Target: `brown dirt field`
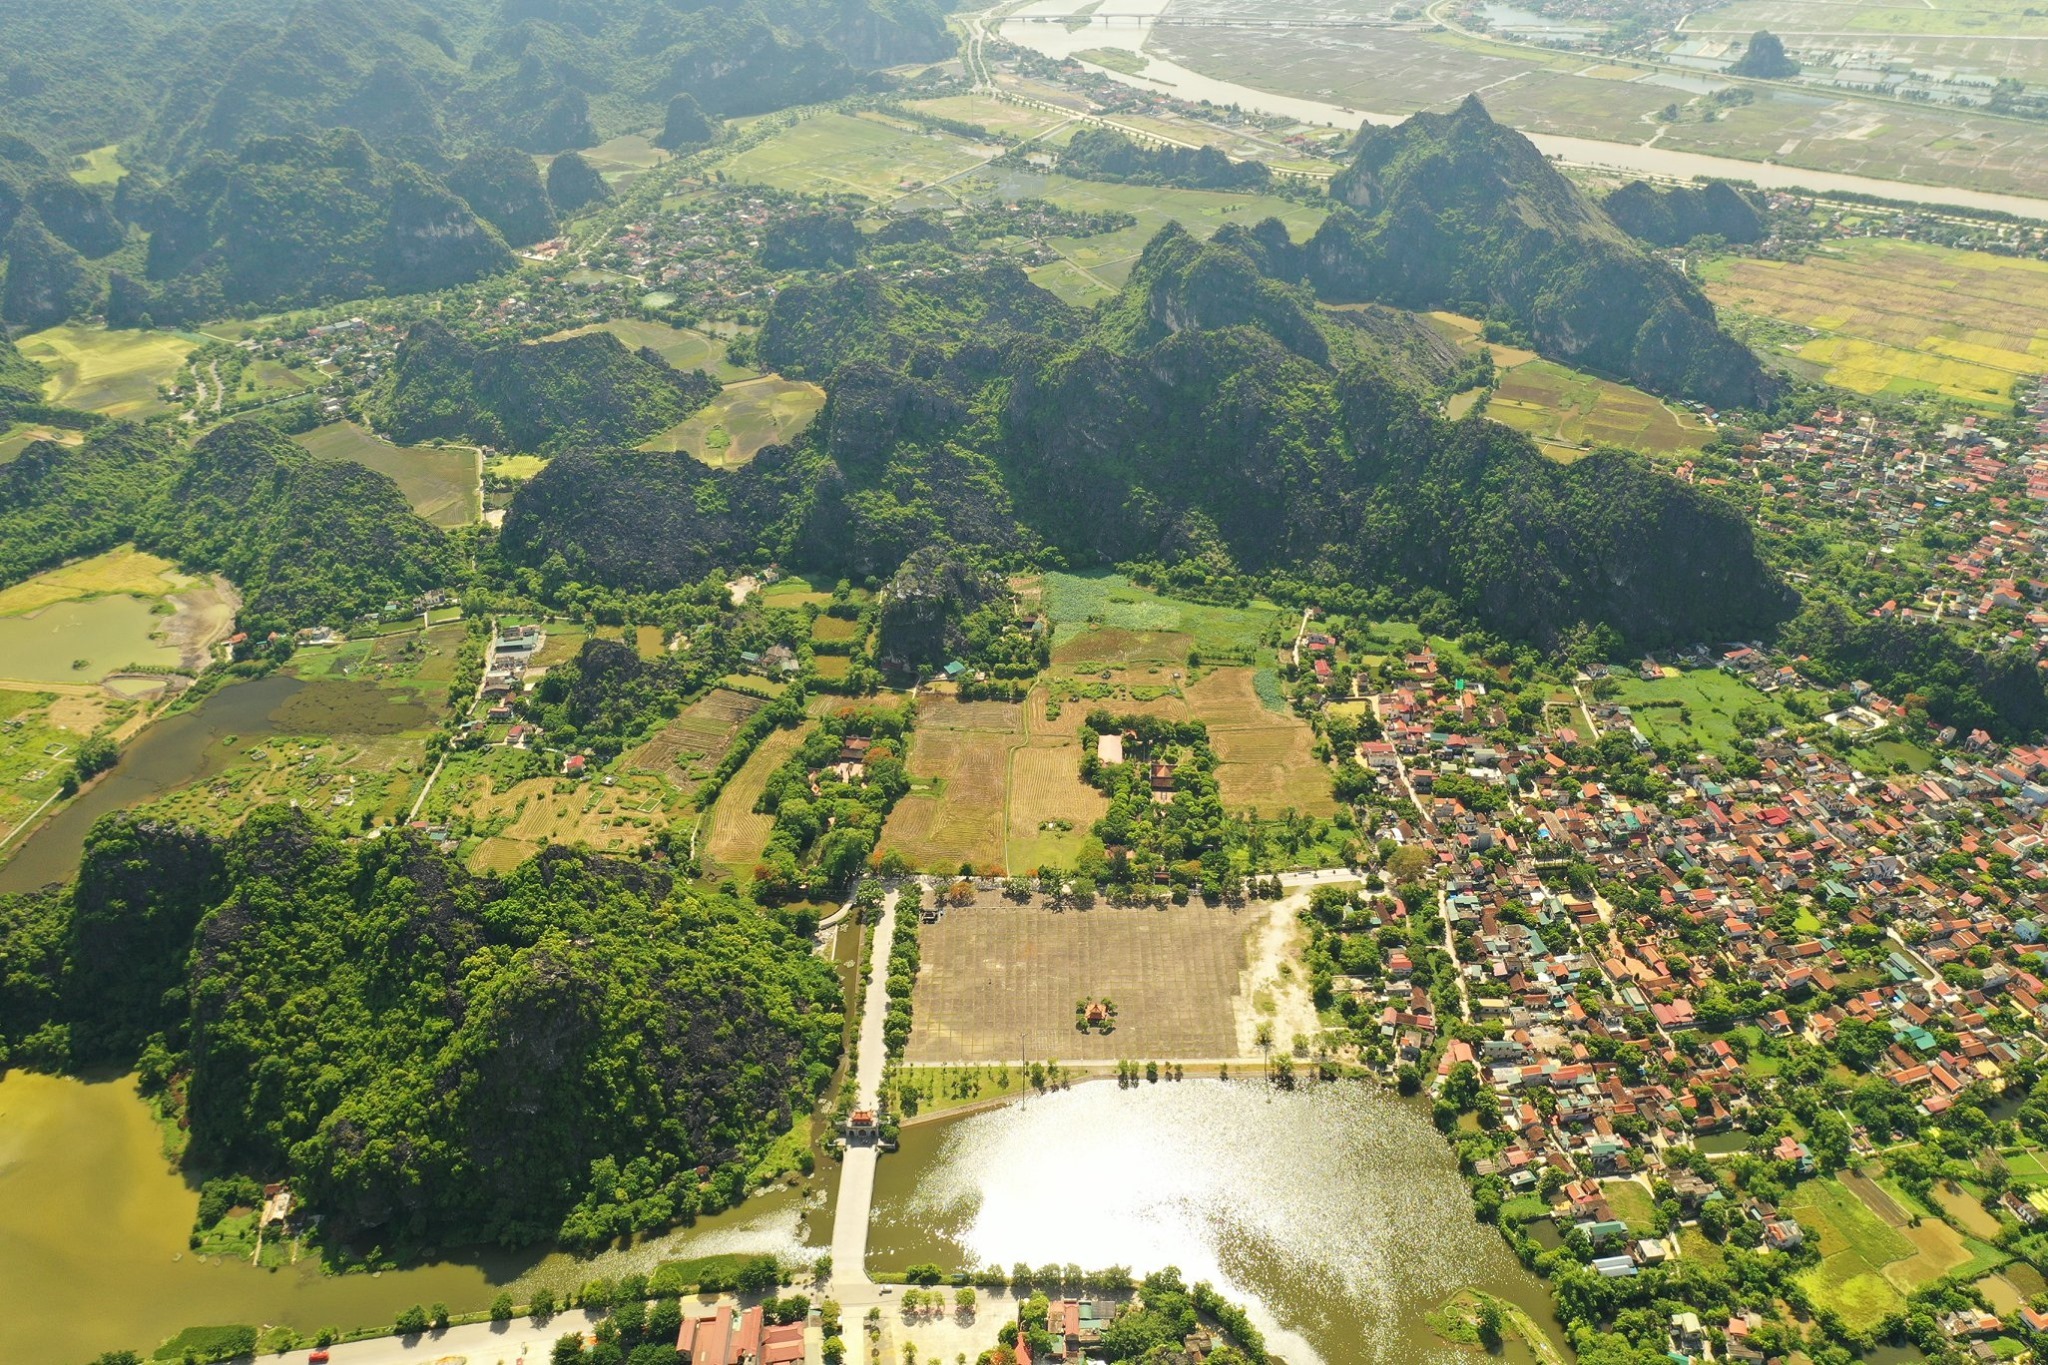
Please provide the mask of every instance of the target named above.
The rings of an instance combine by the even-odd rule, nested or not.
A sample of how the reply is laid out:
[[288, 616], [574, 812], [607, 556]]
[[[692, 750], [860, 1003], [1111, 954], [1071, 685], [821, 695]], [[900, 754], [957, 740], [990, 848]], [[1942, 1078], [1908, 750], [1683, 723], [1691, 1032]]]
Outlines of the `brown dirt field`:
[[[1255, 913], [1192, 904], [1163, 911], [1105, 906], [1055, 913], [1035, 903], [1022, 906], [984, 894], [973, 907], [951, 909], [921, 932], [922, 965], [914, 993], [914, 1029], [905, 1054], [909, 1062], [988, 1062], [1018, 1058], [1078, 1060], [1213, 1058], [1238, 1055], [1233, 998], [1247, 963], [1247, 933], [1263, 921]], [[1108, 997], [1118, 1006], [1117, 1027], [1107, 1036], [1074, 1028], [1074, 1003], [1087, 997]]]
[[[1080, 748], [1072, 743], [1053, 745], [1041, 741], [1012, 751], [1010, 773], [1008, 860], [1014, 870], [1026, 873], [1048, 863], [1071, 864], [1093, 823], [1107, 813], [1108, 799], [1079, 780]], [[1072, 831], [1042, 830], [1043, 823], [1058, 819], [1073, 825]]]
[[[1005, 812], [1010, 750], [1020, 742], [1013, 732], [951, 728], [931, 723], [922, 712], [906, 762], [913, 780], [938, 783], [937, 791], [913, 791], [898, 802], [885, 825], [880, 847], [901, 852], [922, 870], [954, 871], [965, 861], [979, 868], [1001, 868], [1005, 857]], [[971, 706], [1001, 706], [1014, 712], [1017, 708], [997, 703], [976, 703]]]
[[60, 696], [50, 703], [47, 715], [50, 724], [83, 735], [90, 735], [104, 723], [109, 713], [109, 704], [104, 698]]
[[807, 732], [806, 728], [777, 729], [767, 736], [722, 791], [710, 811], [710, 834], [703, 851], [707, 860], [728, 869], [743, 870], [752, 866], [764, 848], [773, 824], [772, 817], [754, 812], [752, 808], [760, 798], [769, 776], [799, 747]]
[[925, 697], [920, 701], [917, 724], [919, 729], [977, 730], [1015, 734], [1022, 733], [1023, 708], [1020, 704], [994, 701], [959, 702], [949, 696]]

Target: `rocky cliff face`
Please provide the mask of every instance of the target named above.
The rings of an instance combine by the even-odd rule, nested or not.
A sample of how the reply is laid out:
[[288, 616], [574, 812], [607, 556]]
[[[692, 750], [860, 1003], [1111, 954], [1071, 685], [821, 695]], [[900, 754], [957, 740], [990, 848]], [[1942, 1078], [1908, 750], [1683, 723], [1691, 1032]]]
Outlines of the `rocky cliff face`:
[[1419, 114], [1393, 129], [1364, 129], [1354, 163], [1332, 180], [1331, 195], [1342, 204], [1308, 244], [1298, 266], [1325, 300], [1376, 300], [1414, 309], [1473, 306], [1520, 324], [1546, 355], [1629, 379], [1647, 389], [1728, 407], [1752, 406], [1768, 399], [1774, 386], [1753, 354], [1719, 329], [1712, 307], [1695, 287], [1628, 237], [1555, 170], [1526, 138], [1493, 122], [1476, 97], [1449, 115]]

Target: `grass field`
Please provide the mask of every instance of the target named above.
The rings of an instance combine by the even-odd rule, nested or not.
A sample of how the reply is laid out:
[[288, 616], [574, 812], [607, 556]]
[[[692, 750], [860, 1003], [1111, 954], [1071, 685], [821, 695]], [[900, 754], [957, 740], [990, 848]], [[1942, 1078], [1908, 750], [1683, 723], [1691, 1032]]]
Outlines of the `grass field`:
[[1713, 669], [1690, 670], [1651, 682], [1617, 676], [1616, 701], [1631, 708], [1636, 725], [1656, 744], [1726, 750], [1737, 742], [1736, 713], [1753, 706], [1779, 722], [1787, 717], [1777, 701], [1732, 675]]
[[[1430, 315], [1437, 328], [1469, 352], [1485, 347], [1493, 356], [1498, 377], [1484, 415], [1531, 436], [1546, 454], [1567, 464], [1595, 446], [1612, 444], [1654, 453], [1676, 453], [1697, 450], [1713, 432], [1702, 418], [1672, 408], [1643, 391], [1539, 358], [1534, 351], [1483, 342], [1479, 320], [1439, 311]], [[1479, 391], [1454, 399], [1446, 415], [1461, 417], [1477, 402]]]
[[[1095, 821], [1108, 812], [1108, 798], [1079, 780], [1080, 751], [1076, 742], [1036, 738], [1010, 752], [1008, 854], [1010, 871], [1027, 874], [1043, 866], [1071, 866]], [[1035, 694], [1033, 702], [1042, 705], [1042, 694]]]
[[728, 385], [719, 398], [690, 418], [642, 444], [641, 449], [689, 453], [710, 466], [726, 468], [747, 464], [765, 446], [789, 442], [802, 432], [825, 404], [825, 392], [814, 384], [770, 375]]
[[934, 116], [972, 124], [995, 131], [1026, 137], [1038, 135], [1058, 126], [1064, 121], [1061, 116], [1043, 109], [1010, 102], [979, 94], [968, 94], [907, 102], [907, 107]]
[[650, 348], [678, 370], [703, 369], [720, 382], [727, 384], [756, 377], [757, 371], [729, 363], [726, 357], [726, 343], [719, 338], [691, 329], [677, 328], [661, 322], [642, 319], [614, 319], [561, 332], [543, 339], [552, 341], [599, 331], [611, 333], [631, 349]]
[[1652, 1236], [1655, 1213], [1655, 1206], [1649, 1190], [1632, 1180], [1610, 1180], [1602, 1182], [1601, 1189], [1616, 1219], [1628, 1224], [1632, 1232], [1640, 1236]]
[[469, 525], [481, 516], [481, 495], [475, 450], [467, 447], [399, 447], [380, 439], [353, 422], [344, 421], [317, 428], [293, 438], [320, 459], [353, 462], [393, 479], [419, 516], [441, 527]]
[[1001, 146], [973, 144], [947, 135], [930, 133], [914, 124], [875, 114], [834, 113], [804, 119], [777, 135], [730, 158], [723, 167], [728, 180], [812, 192], [831, 187], [886, 201], [965, 171], [1001, 152]]
[[1656, 398], [1631, 387], [1575, 371], [1540, 358], [1507, 370], [1487, 406], [1486, 415], [1535, 438], [1548, 455], [1568, 460], [1600, 445], [1618, 445], [1645, 451], [1671, 453], [1698, 449], [1712, 434], [1712, 428], [1702, 419], [1672, 410]]
[[[1233, 999], [1247, 964], [1247, 932], [1260, 918], [1196, 903], [1166, 911], [1105, 906], [1057, 914], [1035, 903], [1020, 906], [985, 893], [973, 906], [951, 910], [919, 934], [922, 964], [914, 991], [913, 1032], [904, 1056], [911, 1062], [987, 1062], [1020, 1057], [1088, 1060], [1234, 1057], [1238, 1049]], [[1106, 996], [1117, 1005], [1116, 1027], [1110, 1034], [1084, 1033], [1074, 1027], [1075, 1000]]]
[[[1129, 653], [1158, 646], [1102, 636], [1109, 630], [1129, 635], [1182, 637], [1208, 661], [1251, 662], [1269, 636], [1277, 639], [1289, 622], [1287, 613], [1269, 603], [1237, 608], [1190, 603], [1166, 598], [1115, 573], [1074, 574], [1055, 572], [1045, 574], [1039, 585], [1043, 607], [1055, 625], [1054, 644], [1076, 658], [1099, 648], [1102, 657], [1125, 662], [1148, 660], [1186, 663], [1185, 652], [1179, 655], [1155, 652]], [[1076, 646], [1090, 635], [1096, 639]]]
[[[72, 696], [23, 690], [0, 689], [0, 840], [5, 838], [55, 792], [69, 767], [71, 752], [82, 739], [120, 723], [134, 713], [138, 703], [102, 696]], [[11, 852], [12, 843], [0, 847]]]
[[94, 149], [77, 157], [70, 173], [72, 180], [84, 185], [113, 185], [126, 172], [119, 159], [118, 146], [110, 145]]
[[714, 689], [691, 704], [639, 748], [624, 757], [627, 769], [660, 775], [682, 792], [693, 791], [700, 781], [714, 771], [729, 751], [739, 727], [765, 705], [761, 699], [723, 689]]
[[653, 776], [625, 775], [612, 786], [552, 776], [504, 782], [486, 774], [473, 776], [452, 766], [436, 787], [430, 810], [443, 815], [443, 790], [451, 797], [446, 813], [458, 813], [485, 837], [469, 850], [471, 864], [476, 870], [507, 871], [550, 844], [583, 845], [602, 852], [627, 852], [642, 845], [683, 809], [684, 796]]
[[199, 340], [170, 332], [122, 330], [65, 325], [24, 336], [16, 343], [24, 355], [44, 365], [51, 373], [45, 385], [45, 397], [50, 403], [116, 417], [142, 418], [173, 410], [158, 397], [158, 385], [172, 381]]
[[615, 184], [628, 180], [668, 159], [670, 154], [657, 147], [643, 134], [625, 134], [613, 138], [595, 147], [583, 150], [581, 154], [606, 180]]
[[719, 794], [707, 818], [709, 829], [701, 849], [707, 862], [732, 872], [745, 873], [759, 859], [773, 826], [773, 817], [752, 810], [765, 789], [769, 776], [799, 747], [806, 732], [805, 728], [776, 729], [766, 737]]
[[1797, 263], [1724, 258], [1704, 267], [1706, 290], [1718, 306], [1811, 329], [1818, 334], [1786, 353], [1819, 369], [1828, 381], [1862, 393], [1901, 396], [1934, 393], [2000, 409], [2007, 407], [2014, 378], [2048, 370], [2048, 263], [1888, 239], [1842, 241]]
[[1328, 211], [1321, 206], [1274, 197], [1166, 187], [1141, 186], [1077, 180], [1057, 175], [1032, 178], [1044, 181], [1033, 193], [1076, 211], [1116, 210], [1132, 214], [1137, 221], [1133, 227], [1086, 238], [1052, 238], [1048, 242], [1072, 267], [1064, 289], [1047, 270], [1032, 273], [1035, 280], [1074, 303], [1087, 304], [1120, 288], [1144, 247], [1170, 220], [1179, 222], [1194, 235], [1206, 239], [1227, 223], [1251, 224], [1268, 217], [1279, 218], [1296, 240], [1303, 240], [1319, 226]]
[[78, 432], [34, 423], [14, 423], [0, 428], [0, 466], [13, 461], [31, 444], [43, 440], [54, 440], [67, 445], [78, 445], [81, 439]]

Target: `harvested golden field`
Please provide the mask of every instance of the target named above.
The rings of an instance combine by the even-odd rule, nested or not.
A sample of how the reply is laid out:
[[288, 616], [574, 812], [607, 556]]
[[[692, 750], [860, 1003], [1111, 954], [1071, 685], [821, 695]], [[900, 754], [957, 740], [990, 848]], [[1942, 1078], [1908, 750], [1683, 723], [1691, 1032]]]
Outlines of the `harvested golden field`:
[[701, 850], [706, 861], [728, 870], [745, 871], [757, 861], [772, 829], [772, 817], [754, 812], [771, 773], [795, 752], [807, 731], [803, 728], [776, 729], [767, 736], [720, 793], [708, 816], [709, 831]]
[[[914, 990], [913, 1031], [905, 1056], [912, 1063], [1016, 1060], [1020, 1047], [1031, 1058], [1074, 1060], [1231, 1057], [1238, 1055], [1235, 998], [1248, 962], [1247, 938], [1261, 916], [1195, 903], [1165, 911], [1106, 906], [1062, 912], [983, 894], [973, 906], [950, 910], [920, 933], [922, 964]], [[1084, 1033], [1074, 1026], [1076, 1000], [1107, 997], [1117, 1005], [1115, 1029], [1109, 1034]]]
[[1812, 329], [1819, 335], [1782, 351], [1831, 382], [1867, 394], [1911, 395], [1930, 391], [2002, 409], [2016, 377], [2048, 370], [2048, 263], [1888, 239], [1837, 242], [1799, 262], [1780, 262], [1733, 258], [1713, 262], [1704, 270], [1706, 291], [1717, 306]]
[[[1076, 744], [1039, 740], [1013, 750], [1010, 761], [1008, 856], [1009, 871], [1026, 874], [1043, 865], [1071, 866], [1093, 823], [1107, 813], [1108, 799], [1079, 779], [1080, 747]], [[1064, 822], [1066, 829], [1051, 827]]]
[[1015, 731], [957, 728], [934, 724], [922, 713], [906, 762], [915, 786], [897, 803], [884, 828], [880, 848], [900, 852], [921, 870], [956, 871], [965, 863], [980, 869], [1000, 869], [1005, 862], [1006, 805], [1010, 750], [1022, 741]]
[[1329, 769], [1313, 757], [1311, 734], [1306, 724], [1298, 721], [1292, 725], [1237, 728], [1211, 728], [1211, 740], [1221, 762], [1216, 773], [1224, 806], [1233, 809], [1252, 807], [1269, 817], [1289, 807], [1308, 815], [1333, 816], [1339, 807], [1333, 795]]

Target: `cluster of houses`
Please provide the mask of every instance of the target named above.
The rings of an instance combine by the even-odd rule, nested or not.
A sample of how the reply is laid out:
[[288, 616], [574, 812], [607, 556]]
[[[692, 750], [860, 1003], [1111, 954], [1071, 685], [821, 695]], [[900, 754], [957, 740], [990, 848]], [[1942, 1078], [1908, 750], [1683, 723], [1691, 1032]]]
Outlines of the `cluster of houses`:
[[1909, 558], [1882, 554], [1884, 565], [1893, 574], [1919, 573], [1919, 582], [1870, 608], [1873, 617], [1960, 623], [1988, 650], [2012, 644], [2026, 649], [2048, 671], [2048, 380], [2024, 404], [2035, 430], [2030, 444], [2020, 444], [1989, 434], [1973, 416], [1948, 425], [1931, 441], [1920, 440], [1909, 425], [1873, 414], [1823, 408], [1809, 421], [1762, 434], [1745, 470], [1773, 505], [1818, 510], [1833, 519], [1846, 519], [1862, 534], [1887, 547], [1937, 532], [1944, 547], [1916, 571]]
[[[1380, 1029], [1396, 1064], [1435, 1058], [1438, 1084], [1469, 1062], [1498, 1101], [1507, 1147], [1482, 1167], [1516, 1194], [1536, 1193], [1551, 1169], [1570, 1177], [1552, 1203], [1560, 1227], [1585, 1233], [1600, 1274], [1629, 1276], [1669, 1254], [1661, 1240], [1635, 1237], [1607, 1210], [1601, 1182], [1650, 1176], [1669, 1180], [1689, 1215], [1722, 1191], [1664, 1160], [1662, 1152], [1738, 1128], [1767, 1072], [1746, 1065], [1748, 1046], [1776, 1037], [1828, 1044], [1846, 1027], [1881, 1040], [1867, 1071], [1894, 1084], [1925, 1115], [1937, 1118], [1975, 1084], [1997, 1089], [2048, 1028], [2048, 907], [2026, 887], [2048, 886], [2048, 747], [1956, 746], [1923, 772], [1875, 776], [1782, 733], [1754, 742], [1754, 775], [1738, 776], [1710, 755], [1653, 766], [1670, 791], [1655, 801], [1616, 790], [1573, 743], [1589, 721], [1602, 733], [1629, 728], [1625, 709], [1605, 713], [1579, 689], [1572, 724], [1512, 744], [1499, 739], [1500, 710], [1480, 688], [1447, 685], [1424, 650], [1402, 661], [1403, 680], [1371, 698], [1385, 737], [1358, 745], [1358, 759], [1414, 793], [1416, 818], [1392, 818], [1380, 835], [1429, 849], [1440, 870], [1441, 906], [1455, 944], [1460, 1008], [1499, 1036], [1443, 1042], [1430, 995], [1415, 986], [1406, 954], [1388, 954], [1379, 979], [1338, 978], [1338, 991], [1378, 996]], [[1766, 988], [1741, 1037], [1697, 1030], [1700, 1008], [1731, 980]], [[1757, 1226], [1759, 1246], [1790, 1251], [1805, 1236], [1797, 1221], [1751, 1199], [1738, 1212]], [[2007, 1198], [2006, 1211], [2025, 1227], [2048, 1221], [2048, 1194]], [[1812, 1170], [1811, 1152], [1788, 1137], [1773, 1156], [1798, 1171]], [[1628, 886], [1636, 902], [1615, 906], [1592, 887]], [[1856, 1128], [1851, 1142], [1868, 1151], [1893, 1137]], [[1577, 892], [1557, 872], [1574, 864], [1593, 873]], [[1500, 800], [1466, 804], [1475, 781], [1495, 790]], [[1402, 915], [1398, 902], [1380, 901], [1371, 915]], [[1783, 910], [1788, 896], [1803, 908], [1795, 924]]]

